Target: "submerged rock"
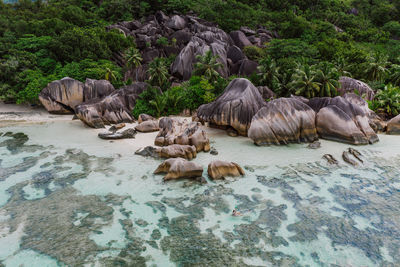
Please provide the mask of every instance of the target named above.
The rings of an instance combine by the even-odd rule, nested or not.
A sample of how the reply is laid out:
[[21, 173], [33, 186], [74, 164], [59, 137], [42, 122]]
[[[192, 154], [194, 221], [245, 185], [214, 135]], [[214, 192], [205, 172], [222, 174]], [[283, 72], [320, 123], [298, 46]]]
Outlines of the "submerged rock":
[[323, 97], [310, 99], [307, 103], [317, 113], [316, 120], [316, 126], [318, 134], [321, 138], [347, 143], [359, 145], [362, 144], [374, 143], [380, 140], [379, 138], [370, 126], [367, 116], [361, 108], [342, 97], [339, 96], [334, 98]]
[[341, 95], [345, 95], [347, 93], [354, 93], [357, 91], [359, 95], [363, 97], [365, 100], [369, 100], [370, 101], [374, 99], [375, 94], [373, 90], [365, 83], [361, 81], [351, 78], [350, 77], [342, 76], [339, 80], [340, 85], [341, 85], [338, 90]]
[[147, 120], [142, 122], [134, 128], [138, 131], [144, 133], [151, 132], [159, 131], [159, 125], [158, 121], [154, 120]]
[[245, 173], [243, 169], [236, 163], [217, 160], [211, 162], [208, 166], [208, 174], [210, 178], [214, 179], [214, 180], [223, 178], [229, 176], [235, 177], [237, 176], [244, 175]]
[[166, 118], [162, 118], [159, 123], [160, 131], [155, 140], [155, 145], [160, 146], [166, 146], [174, 144], [186, 145], [195, 146], [197, 152], [203, 151], [208, 152], [210, 148], [209, 140], [205, 131], [201, 129], [201, 123], [197, 122], [188, 122], [186, 119], [182, 122], [176, 119]]
[[107, 132], [99, 133], [98, 136], [99, 138], [109, 140], [124, 139], [135, 138], [136, 133], [137, 133], [132, 127], [121, 132]]
[[387, 134], [394, 135], [400, 135], [400, 115], [397, 116], [389, 121], [387, 125]]
[[353, 166], [357, 166], [358, 164], [357, 162], [350, 158], [350, 154], [351, 155], [349, 152], [345, 151], [344, 151], [342, 155], [343, 160]]
[[91, 127], [98, 128], [102, 128], [106, 125], [127, 122], [133, 122], [134, 118], [132, 117], [131, 112], [136, 102], [136, 100], [141, 93], [147, 89], [147, 84], [145, 83], [138, 82], [131, 85], [122, 87], [122, 88], [112, 92], [111, 94], [103, 98], [96, 98], [77, 106], [76, 109], [76, 115], [86, 124]]
[[165, 161], [160, 165], [158, 167], [154, 172], [154, 174], [168, 173], [163, 177], [164, 181], [181, 178], [194, 178], [201, 177], [203, 172], [203, 167], [197, 163], [191, 162], [181, 158], [176, 158], [172, 159], [169, 159]]
[[317, 149], [321, 147], [321, 142], [317, 141], [313, 141], [315, 142], [310, 143], [307, 147], [311, 149]]
[[329, 164], [336, 165], [338, 164], [338, 160], [337, 160], [330, 154], [327, 154], [323, 155], [323, 158], [327, 160]]
[[253, 118], [248, 133], [249, 137], [258, 145], [284, 144], [306, 142], [312, 142], [318, 139], [318, 137], [315, 125], [315, 112], [308, 106], [299, 100], [292, 98], [280, 98], [269, 102], [268, 102], [265, 107], [261, 108]]
[[363, 160], [361, 158], [361, 153], [357, 150], [353, 148], [348, 148], [348, 152], [351, 154], [358, 160], [362, 163], [363, 163]]
[[200, 106], [198, 110], [197, 115], [201, 120], [206, 121], [219, 126], [232, 126], [240, 135], [247, 136], [247, 132], [250, 126], [253, 116], [266, 104], [259, 91], [249, 80], [242, 78], [237, 78], [232, 81], [224, 91], [222, 95], [217, 98], [214, 102]]

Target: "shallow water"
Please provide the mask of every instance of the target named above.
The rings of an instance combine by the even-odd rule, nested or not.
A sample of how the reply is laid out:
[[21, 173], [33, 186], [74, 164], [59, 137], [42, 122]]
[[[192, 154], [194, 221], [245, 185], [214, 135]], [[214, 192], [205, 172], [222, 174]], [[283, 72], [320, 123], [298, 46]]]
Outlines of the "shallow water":
[[[94, 130], [85, 127], [78, 121], [57, 121], [43, 124], [17, 125], [0, 128], [0, 219], [0, 265], [13, 266], [215, 266], [397, 266], [400, 261], [400, 137], [380, 135], [380, 143], [356, 148], [362, 152], [364, 163], [357, 167], [349, 166], [341, 160], [341, 154], [349, 145], [322, 140], [322, 148], [315, 150], [308, 149], [305, 144], [285, 146], [255, 147], [248, 138], [227, 136], [223, 131], [208, 129], [212, 145], [220, 153], [216, 156], [201, 152], [195, 160], [206, 168], [210, 160], [217, 159], [237, 162], [247, 171], [244, 177], [203, 184], [189, 180], [162, 182], [162, 176], [151, 174], [162, 161], [133, 155], [149, 138], [153, 141], [156, 134], [138, 134], [136, 139], [110, 142], [98, 139]], [[326, 153], [334, 155], [340, 162], [339, 166], [329, 166], [321, 156]], [[241, 217], [233, 217], [229, 214], [235, 207], [245, 214]]]

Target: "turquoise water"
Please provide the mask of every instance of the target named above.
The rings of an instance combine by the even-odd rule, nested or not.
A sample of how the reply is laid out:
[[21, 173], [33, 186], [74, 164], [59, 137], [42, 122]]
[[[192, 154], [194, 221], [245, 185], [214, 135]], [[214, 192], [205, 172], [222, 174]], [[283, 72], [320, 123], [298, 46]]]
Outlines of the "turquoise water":
[[[162, 161], [133, 155], [148, 139], [154, 140], [155, 134], [138, 134], [136, 139], [110, 142], [98, 139], [96, 131], [85, 127], [78, 121], [42, 124], [18, 125], [0, 128], [0, 265], [9, 266], [249, 266], [397, 266], [400, 261], [400, 137], [380, 135], [380, 143], [371, 146], [357, 147], [363, 155], [364, 163], [357, 167], [349, 166], [341, 160], [341, 154], [349, 145], [322, 141], [322, 148], [315, 150], [308, 149], [305, 144], [285, 146], [255, 147], [248, 138], [227, 136], [223, 131], [207, 129], [212, 145], [220, 153], [216, 156], [200, 152], [195, 161], [203, 165], [205, 178], [208, 163], [214, 159], [235, 161], [245, 168], [246, 176], [204, 184], [191, 180], [163, 182], [161, 176], [152, 173]], [[340, 162], [339, 166], [329, 166], [321, 156], [326, 153], [334, 155]], [[241, 217], [233, 217], [229, 214], [236, 207], [245, 214]]]

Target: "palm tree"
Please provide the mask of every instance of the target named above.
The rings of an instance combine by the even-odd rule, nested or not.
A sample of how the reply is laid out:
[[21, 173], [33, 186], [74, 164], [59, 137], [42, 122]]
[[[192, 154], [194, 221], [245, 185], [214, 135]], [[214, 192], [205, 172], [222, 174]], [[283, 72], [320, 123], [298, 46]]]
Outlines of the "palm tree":
[[389, 62], [387, 61], [388, 57], [380, 53], [376, 53], [375, 56], [370, 56], [368, 62], [364, 63], [365, 70], [364, 71], [364, 75], [365, 73], [367, 79], [371, 81], [383, 81], [385, 77], [388, 72], [387, 66], [389, 65]]
[[112, 82], [116, 80], [117, 79], [116, 76], [116, 72], [111, 69], [107, 67], [105, 70], [105, 76], [104, 74], [105, 80]]
[[390, 82], [391, 82], [395, 85], [400, 86], [400, 65], [393, 64], [391, 67], [390, 72]]
[[315, 81], [316, 75], [315, 71], [314, 70], [312, 66], [306, 65], [301, 66], [299, 65], [295, 70], [295, 72], [293, 76], [293, 81], [291, 82], [291, 86], [292, 90], [294, 90], [296, 95], [301, 95], [310, 98], [314, 97], [319, 93], [321, 84], [320, 83]]
[[260, 82], [268, 86], [272, 90], [277, 87], [277, 84], [279, 84], [279, 67], [277, 67], [276, 63], [272, 58], [268, 57], [260, 61], [260, 65], [258, 67], [259, 73], [257, 74], [261, 77]]
[[343, 56], [341, 56], [337, 58], [335, 62], [335, 67], [336, 69], [342, 77], [343, 76], [352, 77], [352, 75], [348, 70], [348, 64], [346, 60]]
[[152, 100], [149, 102], [156, 110], [156, 116], [159, 117], [161, 116], [164, 111], [167, 104], [167, 97], [161, 94], [157, 94], [154, 100]]
[[195, 63], [194, 68], [194, 74], [199, 76], [203, 75], [209, 80], [212, 82], [216, 81], [220, 76], [218, 69], [223, 66], [222, 65], [222, 64], [218, 62], [218, 56], [213, 56], [212, 51], [208, 50], [203, 57], [200, 55], [196, 56], [197, 63]]
[[165, 60], [162, 58], [155, 58], [149, 65], [148, 73], [149, 75], [149, 80], [152, 85], [156, 86], [165, 87], [169, 79], [169, 76], [168, 67]]
[[125, 53], [125, 59], [127, 67], [131, 69], [131, 70], [136, 69], [136, 82], [138, 79], [138, 67], [140, 66], [143, 59], [142, 60], [141, 54], [139, 50], [133, 47], [131, 47], [127, 49]]
[[333, 97], [337, 95], [337, 89], [339, 86], [338, 77], [339, 79], [339, 74], [336, 68], [331, 65], [330, 63], [324, 62], [317, 67], [319, 67], [317, 71], [316, 72], [316, 76], [315, 81], [316, 81], [321, 84], [320, 85], [320, 92], [319, 96], [324, 97]]

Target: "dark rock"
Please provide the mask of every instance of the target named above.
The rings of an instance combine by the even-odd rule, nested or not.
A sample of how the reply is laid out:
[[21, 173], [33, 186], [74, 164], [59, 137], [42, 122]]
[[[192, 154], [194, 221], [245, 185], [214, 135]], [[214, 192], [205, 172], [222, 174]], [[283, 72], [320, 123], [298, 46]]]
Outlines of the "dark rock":
[[155, 59], [156, 58], [160, 56], [159, 50], [155, 49], [148, 48], [144, 50], [143, 55], [143, 64], [149, 63]]
[[214, 102], [200, 106], [198, 110], [197, 115], [201, 120], [206, 121], [219, 126], [231, 126], [241, 135], [247, 136], [247, 131], [250, 126], [251, 120], [258, 110], [264, 106], [265, 102], [258, 90], [248, 79], [238, 78], [232, 81], [224, 91], [222, 95], [217, 98]]
[[244, 60], [238, 62], [241, 62], [239, 70], [239, 75], [242, 76], [249, 76], [258, 71], [258, 63], [254, 61], [248, 59], [244, 59]]
[[186, 30], [180, 30], [173, 33], [170, 38], [171, 40], [174, 39], [176, 40], [176, 43], [178, 46], [185, 45], [190, 41], [193, 35], [193, 34]]
[[157, 149], [158, 148], [156, 148], [152, 146], [147, 146], [147, 147], [139, 149], [136, 151], [135, 152], [136, 155], [138, 155], [146, 157], [151, 157], [156, 158], [160, 157], [159, 153]]
[[348, 152], [351, 154], [358, 160], [362, 163], [363, 163], [363, 160], [361, 158], [361, 153], [357, 150], [353, 148], [348, 148]]
[[329, 164], [333, 165], [337, 165], [338, 163], [338, 161], [330, 154], [327, 154], [323, 155], [323, 158], [327, 160]]
[[157, 11], [155, 15], [155, 17], [158, 22], [159, 23], [163, 23], [169, 20], [170, 18], [161, 11]]
[[137, 132], [132, 127], [121, 132], [107, 132], [99, 133], [98, 136], [99, 138], [109, 140], [123, 139], [134, 138]]
[[255, 35], [256, 33], [256, 32], [248, 27], [244, 26], [242, 26], [241, 28], [240, 26], [240, 31], [244, 33], [244, 34], [248, 36], [251, 35]]
[[105, 97], [106, 96], [110, 94], [115, 90], [113, 85], [108, 81], [106, 80], [102, 80], [86, 79], [84, 86], [83, 93], [84, 101], [82, 102], [88, 101], [92, 99]]
[[245, 56], [240, 48], [236, 46], [230, 46], [228, 49], [227, 54], [227, 58], [231, 59], [233, 63], [235, 63], [239, 61], [244, 59], [245, 57]]
[[358, 165], [358, 163], [352, 159], [350, 157], [351, 154], [345, 151], [344, 151], [342, 155], [343, 160], [351, 165], [356, 166]]
[[109, 132], [115, 133], [117, 131], [125, 127], [126, 126], [125, 123], [118, 123], [120, 124], [116, 124], [112, 126], [109, 128]]
[[187, 24], [184, 18], [178, 15], [173, 15], [170, 20], [166, 23], [166, 26], [175, 30], [181, 30], [186, 27], [186, 23]]
[[233, 128], [232, 127], [228, 127], [227, 132], [228, 136], [235, 137], [237, 137], [239, 135], [237, 131]]
[[321, 147], [321, 143], [319, 141], [315, 141], [311, 143], [308, 145], [308, 148], [313, 149], [317, 149]]
[[277, 97], [276, 96], [276, 94], [270, 89], [266, 86], [258, 86], [257, 88], [262, 96], [265, 100], [273, 98]]
[[213, 146], [210, 151], [210, 154], [213, 155], [218, 155], [218, 152]]
[[293, 98], [280, 98], [269, 102], [254, 115], [247, 135], [258, 145], [285, 144], [291, 143], [310, 142], [316, 141], [318, 137], [315, 125], [315, 112], [308, 106], [302, 102]]
[[251, 46], [252, 45], [251, 43], [246, 36], [242, 31], [233, 31], [230, 33], [230, 37], [231, 37], [233, 41], [236, 46], [242, 49], [247, 46]]

